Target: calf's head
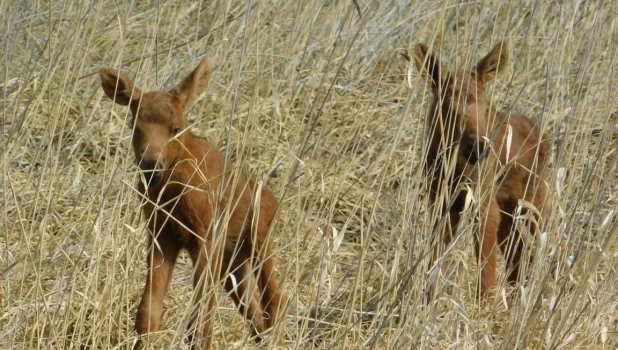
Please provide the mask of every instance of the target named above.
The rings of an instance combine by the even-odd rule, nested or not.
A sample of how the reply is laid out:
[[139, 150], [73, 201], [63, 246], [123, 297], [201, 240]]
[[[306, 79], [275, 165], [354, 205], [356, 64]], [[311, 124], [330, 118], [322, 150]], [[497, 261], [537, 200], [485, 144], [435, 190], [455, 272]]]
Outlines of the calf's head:
[[134, 85], [132, 80], [124, 74], [112, 68], [103, 68], [100, 72], [102, 87], [107, 96], [118, 104], [130, 107], [133, 117], [132, 123], [133, 127], [132, 144], [138, 166], [143, 172], [149, 186], [156, 186], [161, 182], [162, 172], [169, 169], [174, 165], [184, 148], [183, 144], [189, 135], [185, 131], [187, 127], [184, 115], [185, 105], [205, 90], [209, 83], [212, 69], [212, 63], [210, 59], [205, 59], [195, 69], [170, 91], [155, 91], [143, 93]]
[[487, 129], [491, 111], [485, 92], [486, 83], [494, 78], [497, 73], [503, 69], [508, 58], [508, 49], [505, 41], [496, 45], [491, 52], [477, 63], [472, 70], [453, 73], [448, 71], [436, 56], [431, 52], [427, 46], [420, 44], [416, 46], [414, 58], [418, 70], [423, 74], [430, 84], [434, 95], [434, 101], [430, 113], [432, 127], [437, 129], [438, 137], [451, 137], [459, 143], [460, 155], [464, 156], [467, 163], [475, 163], [483, 153], [484, 143], [483, 138], [487, 136]]

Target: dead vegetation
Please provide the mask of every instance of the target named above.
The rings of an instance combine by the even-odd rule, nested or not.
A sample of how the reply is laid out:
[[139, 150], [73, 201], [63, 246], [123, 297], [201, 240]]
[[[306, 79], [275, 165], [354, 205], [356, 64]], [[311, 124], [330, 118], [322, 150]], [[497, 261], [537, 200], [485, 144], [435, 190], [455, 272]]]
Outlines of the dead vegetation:
[[[267, 182], [282, 204], [274, 225], [274, 248], [284, 291], [288, 298], [285, 348], [389, 349], [410, 348], [615, 348], [618, 343], [617, 248], [617, 83], [616, 58], [618, 5], [611, 1], [534, 2], [528, 1], [462, 3], [448, 0], [403, 2], [305, 1], [271, 1], [94, 3], [65, 1], [0, 3], [3, 79], [0, 83], [2, 126], [0, 253], [0, 348], [75, 348], [92, 349], [129, 348], [136, 339], [133, 320], [144, 283], [147, 231], [139, 215], [136, 170], [131, 152], [128, 109], [113, 106], [101, 92], [98, 70], [110, 65], [136, 78], [136, 84], [146, 89], [171, 88], [184, 73], [208, 55], [216, 61], [212, 83], [205, 95], [186, 111], [193, 132], [206, 137], [247, 173]], [[500, 108], [516, 110], [531, 117], [552, 140], [548, 179], [553, 208], [545, 230], [533, 242], [536, 260], [527, 285], [510, 288], [503, 277], [498, 279], [499, 293], [495, 298], [476, 300], [474, 281], [479, 272], [472, 249], [473, 225], [462, 227], [463, 236], [449, 249], [439, 280], [441, 287], [430, 305], [422, 305], [433, 216], [421, 163], [425, 116], [431, 91], [424, 80], [400, 54], [424, 41], [455, 67], [468, 67], [500, 40], [510, 41], [512, 58], [499, 80], [489, 84], [488, 98]], [[192, 298], [190, 259], [182, 254], [164, 305], [162, 331], [154, 336], [155, 348], [182, 346]], [[214, 348], [255, 348], [241, 317], [226, 298], [219, 298]]]

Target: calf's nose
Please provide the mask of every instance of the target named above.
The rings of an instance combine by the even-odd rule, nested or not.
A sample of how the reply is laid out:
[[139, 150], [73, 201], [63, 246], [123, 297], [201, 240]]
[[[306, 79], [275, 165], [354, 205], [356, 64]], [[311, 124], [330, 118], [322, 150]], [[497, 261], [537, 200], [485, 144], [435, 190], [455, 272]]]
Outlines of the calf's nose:
[[163, 166], [161, 161], [157, 160], [142, 159], [138, 164], [139, 168], [143, 171], [151, 171], [149, 172], [163, 170]]
[[160, 172], [164, 169], [161, 160], [142, 159], [138, 165], [145, 178], [147, 186], [155, 186], [159, 184], [160, 180]]

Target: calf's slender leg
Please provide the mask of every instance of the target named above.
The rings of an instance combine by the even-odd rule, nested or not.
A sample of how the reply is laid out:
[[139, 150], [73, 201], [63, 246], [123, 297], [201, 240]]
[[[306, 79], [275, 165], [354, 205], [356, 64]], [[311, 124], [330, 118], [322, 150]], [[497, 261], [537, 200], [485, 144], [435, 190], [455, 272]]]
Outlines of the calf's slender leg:
[[[159, 330], [161, 313], [163, 304], [163, 300], [171, 280], [173, 270], [180, 248], [176, 241], [164, 232], [156, 238], [157, 244], [150, 244], [147, 280], [138, 309], [136, 317], [135, 326], [137, 333], [141, 336], [150, 332], [155, 332]], [[141, 342], [137, 341], [134, 348], [138, 348]]]

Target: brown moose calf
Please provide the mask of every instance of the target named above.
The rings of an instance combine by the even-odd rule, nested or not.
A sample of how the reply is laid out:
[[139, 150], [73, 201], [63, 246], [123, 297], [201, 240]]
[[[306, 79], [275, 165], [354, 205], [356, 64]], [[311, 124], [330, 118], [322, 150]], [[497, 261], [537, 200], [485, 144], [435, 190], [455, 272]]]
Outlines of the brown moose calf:
[[418, 70], [425, 76], [433, 89], [433, 101], [427, 115], [428, 141], [426, 160], [426, 171], [431, 180], [430, 200], [438, 203], [449, 212], [447, 227], [444, 231], [433, 230], [444, 237], [435, 245], [432, 265], [439, 256], [443, 245], [452, 239], [465, 206], [466, 192], [460, 190], [468, 185], [477, 189], [479, 210], [476, 246], [477, 258], [480, 251], [481, 274], [480, 279], [480, 291], [484, 292], [496, 285], [496, 258], [498, 246], [503, 251], [509, 268], [508, 281], [515, 282], [519, 280], [522, 252], [524, 247], [522, 234], [512, 227], [519, 200], [525, 200], [541, 211], [546, 197], [547, 187], [544, 176], [549, 146], [534, 123], [525, 116], [500, 112], [493, 107], [486, 97], [485, 86], [505, 65], [508, 56], [507, 43], [499, 43], [488, 55], [479, 61], [471, 71], [455, 73], [449, 72], [424, 44], [417, 44], [414, 57]]
[[[194, 348], [209, 349], [212, 343], [212, 321], [214, 317], [215, 294], [212, 288], [221, 280], [241, 313], [252, 323], [252, 330], [259, 342], [260, 335], [276, 324], [284, 303], [273, 270], [274, 261], [267, 235], [279, 203], [269, 188], [260, 185], [242, 174], [237, 175], [218, 150], [207, 141], [192, 134], [188, 129], [184, 114], [185, 105], [203, 92], [209, 83], [212, 63], [207, 59], [170, 91], [157, 91], [141, 93], [127, 76], [111, 68], [102, 69], [100, 73], [103, 89], [107, 96], [118, 104], [130, 106], [133, 117], [133, 132], [132, 143], [137, 163], [143, 175], [138, 187], [145, 201], [143, 213], [151, 233], [150, 237], [147, 281], [136, 316], [135, 329], [140, 336], [159, 330], [163, 299], [170, 282], [175, 263], [180, 251], [186, 248], [194, 265], [195, 306], [189, 327], [190, 333], [189, 340]], [[202, 331], [194, 329], [200, 304], [206, 304]]]

